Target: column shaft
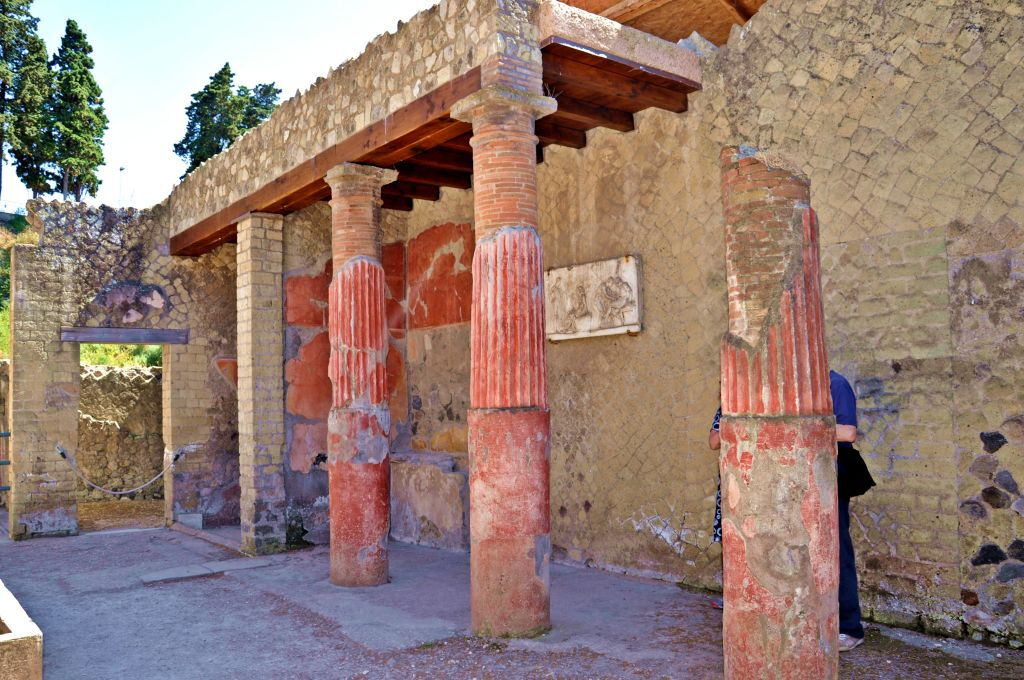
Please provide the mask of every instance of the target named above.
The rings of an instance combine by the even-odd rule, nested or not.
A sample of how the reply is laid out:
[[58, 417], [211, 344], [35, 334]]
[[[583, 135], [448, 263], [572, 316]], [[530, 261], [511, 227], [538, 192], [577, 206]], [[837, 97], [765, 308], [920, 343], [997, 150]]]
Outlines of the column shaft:
[[241, 530], [243, 550], [250, 553], [273, 553], [284, 549], [286, 540], [286, 501], [282, 469], [284, 440], [283, 335], [283, 217], [279, 215], [252, 213], [239, 220], [236, 256], [239, 457]]
[[329, 374], [333, 388], [333, 404], [328, 423], [328, 464], [330, 516], [330, 578], [333, 584], [345, 586], [371, 586], [388, 582], [388, 552], [390, 472], [389, 445], [390, 417], [387, 400], [386, 371], [387, 336], [384, 273], [381, 265], [379, 228], [382, 185], [395, 180], [397, 172], [345, 163], [332, 169], [325, 178], [332, 189], [332, 250], [334, 273], [329, 296], [329, 331], [331, 347]]
[[533, 635], [550, 627], [549, 584], [550, 543], [549, 486], [550, 418], [548, 408], [544, 326], [543, 263], [541, 241], [537, 232], [536, 143], [533, 127], [536, 116], [554, 111], [554, 101], [521, 91], [491, 86], [459, 103], [454, 114], [473, 122], [474, 206], [477, 243], [474, 255], [471, 339], [471, 406], [468, 418], [470, 463], [471, 615], [473, 632], [484, 635]]
[[724, 149], [721, 158], [726, 241], [729, 329], [722, 346], [722, 446], [720, 462], [723, 498], [723, 568], [725, 599], [723, 627], [726, 678], [836, 678], [838, 671], [838, 527], [835, 462], [836, 448], [824, 339], [817, 224], [809, 203], [809, 180], [784, 167], [785, 163], [745, 147]]

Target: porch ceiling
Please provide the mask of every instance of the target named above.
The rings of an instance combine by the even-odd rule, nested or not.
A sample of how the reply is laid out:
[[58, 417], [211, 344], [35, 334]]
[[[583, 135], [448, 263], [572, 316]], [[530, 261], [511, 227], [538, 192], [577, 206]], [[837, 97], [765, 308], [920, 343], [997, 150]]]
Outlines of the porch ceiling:
[[[290, 213], [330, 197], [330, 190], [323, 178], [330, 168], [342, 162], [354, 162], [398, 169], [398, 181], [383, 187], [384, 208], [408, 211], [413, 209], [413, 199], [439, 200], [441, 187], [470, 189], [472, 172], [471, 125], [448, 116], [453, 104], [481, 87], [480, 72], [478, 68], [458, 77], [296, 167], [246, 197], [170, 238], [170, 252], [175, 255], [199, 255], [236, 238], [236, 221], [248, 212]], [[624, 132], [633, 130], [633, 113], [653, 107], [679, 113], [686, 110], [688, 94], [701, 88], [699, 82], [552, 36], [542, 43], [544, 91], [558, 100], [558, 111], [537, 121], [538, 161], [543, 161], [543, 147], [557, 145], [580, 149], [586, 145], [586, 131], [600, 126]]]

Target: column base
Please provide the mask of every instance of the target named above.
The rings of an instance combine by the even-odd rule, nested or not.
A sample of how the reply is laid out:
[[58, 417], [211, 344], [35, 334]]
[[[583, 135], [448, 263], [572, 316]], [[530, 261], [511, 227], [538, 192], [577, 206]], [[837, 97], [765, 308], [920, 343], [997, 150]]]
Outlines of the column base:
[[328, 464], [330, 521], [330, 580], [334, 585], [350, 587], [373, 586], [389, 583], [388, 549], [390, 486], [390, 458], [386, 455], [381, 463], [364, 463], [336, 462]]
[[547, 409], [473, 409], [468, 416], [470, 464], [470, 548], [471, 627], [475, 634], [485, 636], [527, 637], [542, 633], [550, 628], [549, 571], [551, 547], [550, 540], [549, 477], [550, 417]]
[[838, 673], [838, 528], [834, 418], [830, 416], [801, 416], [764, 418], [727, 416], [721, 419], [724, 607], [723, 626], [725, 677], [731, 679], [770, 677], [779, 679], [836, 678]]

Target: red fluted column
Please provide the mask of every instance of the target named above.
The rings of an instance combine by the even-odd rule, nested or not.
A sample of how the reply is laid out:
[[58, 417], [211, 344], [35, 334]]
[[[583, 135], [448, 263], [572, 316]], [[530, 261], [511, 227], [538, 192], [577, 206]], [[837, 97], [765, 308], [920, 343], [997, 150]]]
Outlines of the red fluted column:
[[331, 186], [333, 279], [329, 290], [329, 332], [331, 348], [329, 374], [333, 388], [333, 403], [328, 422], [328, 459], [330, 522], [330, 582], [343, 586], [372, 586], [388, 582], [388, 552], [390, 472], [388, 431], [390, 425], [386, 381], [387, 328], [385, 310], [385, 281], [380, 259], [380, 234], [381, 186], [396, 180], [396, 171], [344, 163], [327, 172], [326, 181]]
[[549, 421], [545, 354], [542, 246], [537, 230], [536, 152], [535, 117], [554, 111], [554, 100], [520, 90], [490, 86], [457, 104], [452, 115], [473, 122], [474, 187], [476, 247], [474, 255], [471, 342], [471, 404], [468, 418], [470, 467], [471, 595], [472, 630], [477, 634], [520, 636], [539, 633], [550, 627], [549, 590], [550, 535], [549, 498]]
[[817, 222], [810, 205], [809, 181], [782, 161], [747, 147], [727, 147], [721, 154], [730, 328], [722, 345], [722, 389], [721, 466], [723, 501], [724, 643], [726, 678], [837, 678], [838, 669], [838, 543], [835, 424], [832, 412], [824, 332]]

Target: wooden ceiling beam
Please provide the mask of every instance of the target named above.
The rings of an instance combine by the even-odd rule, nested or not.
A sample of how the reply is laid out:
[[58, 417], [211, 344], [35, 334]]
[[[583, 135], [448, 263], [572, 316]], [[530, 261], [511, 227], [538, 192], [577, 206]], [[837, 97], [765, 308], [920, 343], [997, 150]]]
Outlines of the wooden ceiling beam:
[[385, 195], [386, 196], [382, 196], [382, 208], [407, 212], [412, 211], [414, 206], [413, 199], [405, 197]]
[[437, 169], [418, 165], [411, 162], [403, 162], [395, 166], [399, 173], [398, 180], [460, 189], [469, 189], [471, 185], [471, 175], [468, 173]]
[[585, 131], [560, 126], [545, 118], [537, 121], [536, 124], [535, 133], [542, 143], [559, 145], [577, 149], [585, 148], [587, 141]]
[[410, 161], [423, 166], [462, 172], [473, 172], [473, 161], [471, 152], [458, 151], [439, 147], [418, 154], [410, 159]]
[[438, 186], [413, 182], [403, 181], [397, 181], [387, 185], [382, 188], [382, 196], [402, 196], [415, 199], [435, 201], [440, 199], [440, 189]]
[[640, 108], [655, 107], [678, 113], [686, 109], [686, 92], [676, 91], [636, 78], [606, 70], [551, 53], [545, 53], [543, 60], [543, 75], [546, 84], [557, 91], [558, 85], [568, 85], [577, 88], [582, 88], [599, 95], [605, 95], [628, 101], [641, 103]]
[[456, 120], [446, 117], [429, 124], [391, 145], [387, 145], [363, 157], [360, 161], [383, 167], [390, 167], [396, 163], [406, 160], [452, 139], [463, 135], [471, 128], [471, 124]]
[[439, 146], [441, 148], [472, 153], [472, 149], [470, 142], [473, 133], [471, 131], [447, 141]]
[[559, 118], [567, 118], [593, 127], [597, 126], [604, 127], [623, 132], [628, 132], [634, 130], [634, 122], [633, 115], [626, 111], [590, 103], [564, 95], [557, 96], [558, 105], [557, 114]]

